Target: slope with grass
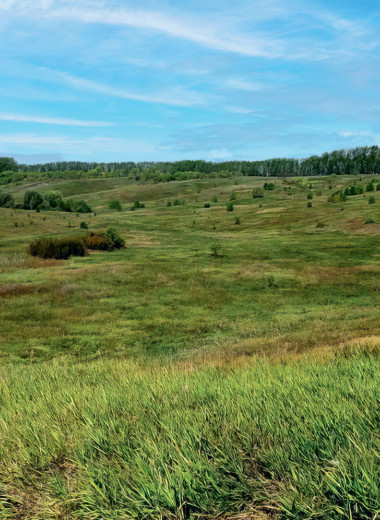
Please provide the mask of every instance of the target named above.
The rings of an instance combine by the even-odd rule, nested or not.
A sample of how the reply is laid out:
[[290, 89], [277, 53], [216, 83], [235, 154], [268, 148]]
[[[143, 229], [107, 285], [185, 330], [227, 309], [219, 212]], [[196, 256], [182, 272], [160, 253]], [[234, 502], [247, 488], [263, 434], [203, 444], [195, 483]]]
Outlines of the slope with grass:
[[[368, 193], [330, 201], [331, 195], [360, 180], [352, 176], [264, 180], [276, 184], [275, 190], [264, 190], [264, 198], [252, 198], [252, 189], [264, 186], [263, 178], [209, 179], [159, 184], [137, 184], [120, 178], [51, 182], [32, 187], [40, 191], [59, 190], [66, 197], [79, 197], [89, 203], [95, 212], [88, 216], [48, 211], [37, 212], [0, 208], [0, 488], [0, 518], [70, 519], [211, 518], [374, 519], [379, 513], [379, 345], [380, 199], [368, 205]], [[26, 247], [35, 238], [84, 236], [89, 231], [100, 232], [111, 226], [117, 228], [126, 242], [126, 249], [61, 260], [44, 260], [27, 256]], [[7, 186], [18, 201], [31, 185]], [[123, 211], [109, 210], [111, 200], [120, 200]], [[131, 211], [136, 200], [146, 205]], [[85, 219], [90, 231], [79, 227]], [[233, 202], [233, 211], [227, 211], [227, 202]]]

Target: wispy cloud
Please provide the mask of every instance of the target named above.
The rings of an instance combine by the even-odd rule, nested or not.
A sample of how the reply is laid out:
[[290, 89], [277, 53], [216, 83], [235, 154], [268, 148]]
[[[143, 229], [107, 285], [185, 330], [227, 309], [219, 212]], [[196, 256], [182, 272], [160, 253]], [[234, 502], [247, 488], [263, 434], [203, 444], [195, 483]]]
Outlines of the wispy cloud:
[[[212, 49], [250, 56], [272, 57], [284, 55], [283, 45], [273, 37], [267, 39], [264, 35], [253, 37], [228, 33], [221, 27], [202, 19], [191, 17], [185, 14], [181, 17], [155, 11], [138, 9], [111, 9], [104, 7], [104, 3], [93, 3], [84, 8], [83, 3], [80, 7], [69, 1], [59, 2], [52, 0], [5, 0], [0, 9], [6, 10], [17, 9], [21, 13], [27, 14], [34, 11], [43, 17], [74, 21], [90, 24], [103, 24], [115, 26], [120, 26], [151, 30], [163, 33], [169, 36], [193, 42]], [[219, 35], [223, 32], [223, 38]]]
[[64, 118], [55, 118], [49, 117], [28, 115], [24, 114], [6, 113], [0, 113], [0, 120], [3, 121], [30, 123], [46, 124], [51, 125], [70, 126], [85, 127], [101, 127], [112, 126], [115, 124], [109, 122], [87, 121]]
[[268, 87], [268, 86], [262, 83], [258, 82], [252, 82], [237, 78], [231, 78], [227, 80], [224, 84], [226, 87], [239, 90], [251, 92], [256, 92]]
[[183, 89], [171, 90], [161, 94], [153, 93], [146, 93], [146, 94], [134, 92], [121, 88], [78, 77], [64, 72], [52, 71], [57, 76], [68, 84], [72, 86], [93, 92], [119, 98], [158, 104], [165, 104], [184, 107], [188, 106], [199, 105], [205, 102], [204, 96], [190, 91], [183, 91]]

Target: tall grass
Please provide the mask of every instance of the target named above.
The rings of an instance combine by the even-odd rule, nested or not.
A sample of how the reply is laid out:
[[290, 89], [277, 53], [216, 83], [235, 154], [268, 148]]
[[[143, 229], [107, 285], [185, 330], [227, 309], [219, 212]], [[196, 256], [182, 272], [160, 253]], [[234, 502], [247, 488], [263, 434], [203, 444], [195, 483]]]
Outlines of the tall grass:
[[68, 362], [8, 367], [1, 372], [0, 451], [0, 518], [67, 519], [134, 519], [257, 518], [262, 517], [296, 519], [375, 519], [380, 512], [379, 417], [380, 391], [380, 364], [377, 345], [369, 351], [359, 347], [345, 350], [342, 354], [286, 361], [270, 362], [251, 358], [228, 363], [157, 365], [144, 366], [130, 361], [99, 361], [89, 364], [72, 365]]

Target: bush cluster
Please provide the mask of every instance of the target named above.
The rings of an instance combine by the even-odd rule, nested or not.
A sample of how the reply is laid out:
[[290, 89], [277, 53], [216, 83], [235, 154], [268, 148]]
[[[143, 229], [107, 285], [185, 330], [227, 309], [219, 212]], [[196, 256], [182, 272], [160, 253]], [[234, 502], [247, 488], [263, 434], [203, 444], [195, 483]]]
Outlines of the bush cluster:
[[264, 185], [264, 190], [274, 190], [275, 188], [275, 184], [270, 182], [265, 182]]
[[135, 201], [135, 202], [131, 209], [133, 211], [137, 209], [140, 209], [145, 208], [145, 204], [138, 201]]
[[14, 207], [14, 199], [12, 195], [7, 193], [0, 193], [0, 207], [2, 207], [9, 208]]
[[38, 192], [34, 190], [29, 190], [24, 194], [23, 209], [30, 210], [53, 210], [78, 213], [88, 213], [92, 211], [91, 207], [83, 200], [70, 200], [64, 201], [62, 197], [61, 193], [52, 191], [46, 192], [43, 196]]
[[350, 186], [345, 189], [344, 194], [347, 196], [352, 196], [365, 193], [364, 192], [364, 189], [362, 185], [360, 184], [357, 184]]
[[79, 238], [70, 238], [54, 239], [44, 238], [33, 241], [29, 246], [28, 251], [31, 255], [46, 259], [67, 259], [71, 256], [78, 256], [82, 257], [86, 255], [87, 251], [83, 239]]
[[110, 250], [119, 249], [125, 246], [125, 242], [119, 235], [116, 229], [110, 227], [105, 234], [98, 234], [92, 233], [84, 239], [86, 247], [91, 250], [112, 251]]

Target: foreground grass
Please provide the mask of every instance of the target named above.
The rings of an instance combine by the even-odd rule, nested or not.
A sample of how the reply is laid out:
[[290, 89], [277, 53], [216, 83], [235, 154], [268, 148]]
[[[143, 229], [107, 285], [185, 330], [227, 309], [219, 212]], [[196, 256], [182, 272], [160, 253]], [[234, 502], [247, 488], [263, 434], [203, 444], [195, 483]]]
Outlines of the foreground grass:
[[233, 361], [218, 360], [207, 364], [144, 365], [129, 361], [96, 361], [89, 364], [73, 364], [67, 361], [8, 367], [1, 371], [0, 402], [0, 519], [130, 519], [261, 518], [308, 519], [375, 519], [380, 511], [380, 458], [379, 431], [380, 377], [379, 342], [375, 339], [364, 346], [347, 348], [336, 352], [273, 362], [255, 358], [243, 358]]

